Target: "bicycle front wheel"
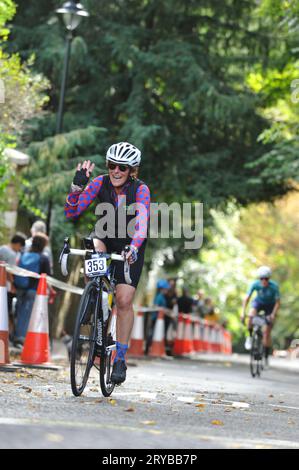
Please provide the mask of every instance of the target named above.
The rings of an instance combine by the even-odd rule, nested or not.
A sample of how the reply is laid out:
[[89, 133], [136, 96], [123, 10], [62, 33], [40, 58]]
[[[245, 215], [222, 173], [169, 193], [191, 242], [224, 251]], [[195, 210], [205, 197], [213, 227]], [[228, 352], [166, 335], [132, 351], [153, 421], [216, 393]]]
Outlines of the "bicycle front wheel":
[[109, 397], [112, 393], [114, 389], [115, 385], [111, 380], [111, 376], [113, 364], [116, 353], [115, 339], [116, 335], [116, 317], [110, 310], [108, 318], [104, 321], [102, 326], [103, 330], [103, 344], [101, 353], [100, 366], [100, 384], [102, 393], [105, 397]]
[[70, 368], [71, 387], [74, 395], [78, 396], [82, 394], [86, 385], [89, 376], [90, 370], [93, 364], [95, 353], [96, 329], [96, 311], [97, 287], [93, 280], [86, 285], [79, 305], [74, 333], [71, 353]]

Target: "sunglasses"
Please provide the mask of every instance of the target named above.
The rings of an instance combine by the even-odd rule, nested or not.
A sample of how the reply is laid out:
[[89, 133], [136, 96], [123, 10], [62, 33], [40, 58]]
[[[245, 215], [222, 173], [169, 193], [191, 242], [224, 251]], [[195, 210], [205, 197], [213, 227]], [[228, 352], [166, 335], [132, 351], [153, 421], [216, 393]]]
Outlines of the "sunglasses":
[[129, 168], [130, 170], [130, 167], [126, 165], [122, 165], [116, 164], [109, 162], [108, 165], [109, 170], [114, 170], [118, 167], [121, 172], [126, 172]]
[[270, 279], [267, 277], [261, 277], [260, 280], [264, 280], [267, 281]]

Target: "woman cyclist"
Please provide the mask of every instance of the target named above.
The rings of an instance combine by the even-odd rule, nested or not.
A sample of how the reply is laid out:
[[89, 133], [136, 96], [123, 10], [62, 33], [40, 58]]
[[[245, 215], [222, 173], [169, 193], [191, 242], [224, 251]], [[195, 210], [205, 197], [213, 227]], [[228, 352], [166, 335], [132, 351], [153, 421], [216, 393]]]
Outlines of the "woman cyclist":
[[[147, 230], [150, 211], [150, 192], [148, 186], [137, 178], [141, 157], [141, 151], [131, 144], [124, 141], [111, 146], [108, 150], [106, 156], [106, 163], [108, 174], [97, 176], [88, 184], [89, 178], [95, 166], [89, 160], [78, 165], [65, 206], [65, 214], [68, 219], [77, 219], [96, 198], [99, 204], [95, 214], [102, 213], [91, 235], [93, 239], [96, 250], [103, 252], [109, 252], [124, 253], [124, 248], [129, 245], [129, 250], [125, 255], [131, 266], [130, 274], [132, 281], [131, 285], [126, 284], [124, 276], [123, 263], [115, 262], [116, 297], [117, 317], [116, 333], [117, 337], [116, 346], [116, 352], [111, 379], [113, 383], [120, 384], [126, 380], [126, 366], [125, 357], [134, 321], [133, 300], [143, 267], [147, 235]], [[101, 207], [107, 208], [107, 203], [111, 209], [104, 215]], [[136, 213], [127, 210], [135, 203]], [[103, 228], [111, 225], [113, 221], [112, 229]]]

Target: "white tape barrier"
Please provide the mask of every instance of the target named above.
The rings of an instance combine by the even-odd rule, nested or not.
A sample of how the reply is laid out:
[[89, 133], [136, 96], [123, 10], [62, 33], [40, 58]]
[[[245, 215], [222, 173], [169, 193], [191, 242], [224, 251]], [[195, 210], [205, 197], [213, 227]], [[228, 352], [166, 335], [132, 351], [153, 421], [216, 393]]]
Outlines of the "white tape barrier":
[[[47, 282], [52, 286], [62, 290], [70, 292], [75, 294], [82, 295], [83, 291], [83, 289], [75, 286], [73, 286], [58, 280], [52, 277], [47, 275]], [[6, 264], [6, 268], [9, 273], [25, 277], [31, 277], [37, 279], [41, 278], [40, 274], [26, 270], [17, 266], [10, 265]]]

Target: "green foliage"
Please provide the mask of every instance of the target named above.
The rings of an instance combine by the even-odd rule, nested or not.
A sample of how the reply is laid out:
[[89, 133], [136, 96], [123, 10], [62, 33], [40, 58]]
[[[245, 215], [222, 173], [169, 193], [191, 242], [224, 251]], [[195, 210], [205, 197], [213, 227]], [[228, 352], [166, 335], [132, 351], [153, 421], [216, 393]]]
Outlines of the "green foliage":
[[298, 254], [299, 247], [297, 233], [299, 221], [298, 210], [298, 192], [294, 192], [274, 205], [267, 204], [255, 205], [243, 212], [236, 234], [256, 258], [259, 265], [270, 265], [273, 269], [273, 279], [280, 283], [282, 299], [278, 319], [273, 332], [274, 343], [277, 348], [284, 348], [289, 346], [290, 339], [299, 337], [299, 299], [298, 295], [299, 287], [299, 277]]
[[[169, 202], [174, 201], [202, 200], [209, 207], [223, 207], [233, 197], [242, 204], [258, 200], [264, 200], [284, 194], [288, 187], [283, 179], [278, 185], [265, 177], [262, 184], [257, 176], [264, 168], [262, 161], [257, 167], [249, 166], [263, 154], [262, 146], [257, 141], [258, 134], [267, 127], [267, 122], [256, 113], [258, 103], [244, 81], [249, 65], [260, 62], [264, 56], [263, 27], [256, 19], [255, 6], [244, 0], [223, 2], [208, 0], [203, 2], [175, 0], [112, 2], [89, 0], [86, 4], [91, 16], [80, 24], [73, 43], [66, 101], [65, 132], [90, 126], [102, 127], [108, 130], [107, 144], [122, 139], [132, 141], [143, 150], [142, 178], [151, 186], [153, 198]], [[64, 52], [64, 31], [54, 12], [60, 1], [27, 3], [20, 0], [14, 26], [14, 47], [19, 51], [25, 60], [34, 52], [36, 56], [35, 68], [46, 75], [52, 83], [51, 100], [47, 110], [54, 115], [34, 126], [26, 136], [26, 141], [41, 140], [53, 134], [61, 79], [61, 68]]]
[[16, 6], [13, 0], [0, 0], [0, 40], [6, 40], [8, 36], [9, 32], [9, 29], [5, 27], [6, 23], [11, 20], [14, 16], [16, 11]]
[[[33, 59], [28, 60], [27, 63], [22, 63], [18, 54], [9, 54], [5, 51], [5, 47], [9, 44], [8, 37], [9, 30], [5, 27], [7, 21], [11, 20], [15, 14], [16, 8], [15, 3], [10, 0], [0, 0], [0, 41], [0, 71], [1, 89], [4, 92], [0, 104], [0, 208], [1, 212], [7, 209], [6, 191], [9, 184], [15, 176], [14, 169], [4, 153], [5, 147], [14, 147], [19, 142], [27, 120], [40, 114], [43, 105], [48, 101], [45, 92], [49, 85], [48, 81], [43, 78], [41, 74], [32, 74]], [[0, 230], [3, 230], [3, 221], [1, 218], [0, 225]]]
[[212, 211], [214, 223], [212, 228], [210, 228], [210, 243], [209, 247], [203, 247], [197, 260], [189, 260], [182, 264], [182, 276], [184, 284], [188, 286], [194, 295], [199, 288], [204, 290], [206, 295], [211, 297], [216, 305], [220, 310], [220, 320], [225, 322], [228, 328], [233, 334], [233, 342], [236, 347], [244, 335], [244, 327], [241, 325], [240, 318], [242, 310], [242, 301], [245, 296], [250, 281], [254, 273], [256, 260], [246, 245], [239, 240], [237, 236], [237, 232], [240, 222], [240, 214], [235, 206], [231, 203], [227, 215], [216, 211]]

